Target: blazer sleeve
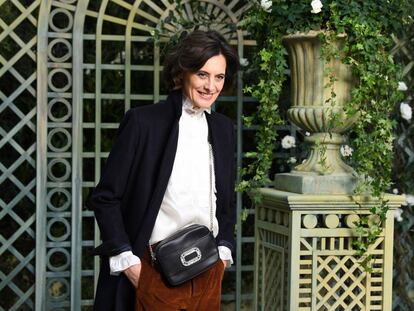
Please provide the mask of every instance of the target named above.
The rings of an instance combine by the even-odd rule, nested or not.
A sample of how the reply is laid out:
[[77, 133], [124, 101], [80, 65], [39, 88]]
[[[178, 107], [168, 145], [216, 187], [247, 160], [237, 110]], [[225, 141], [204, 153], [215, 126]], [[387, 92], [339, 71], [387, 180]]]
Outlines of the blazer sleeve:
[[233, 123], [229, 122], [231, 127], [230, 132], [229, 154], [229, 171], [226, 188], [226, 192], [228, 197], [227, 203], [221, 211], [220, 219], [221, 217], [219, 233], [217, 237], [217, 242], [218, 246], [227, 246], [234, 254], [235, 248], [235, 242], [234, 231], [237, 217], [236, 208], [235, 180], [235, 175], [236, 169], [234, 153], [236, 143], [235, 140], [235, 133]]
[[88, 207], [93, 210], [101, 233], [102, 244], [95, 248], [94, 254], [104, 256], [113, 256], [125, 251], [131, 250], [130, 242], [125, 230], [121, 209], [121, 204], [135, 155], [138, 142], [138, 123], [133, 111], [129, 110], [125, 115], [119, 127], [117, 137], [108, 158], [100, 180], [98, 184], [92, 192], [87, 203]]

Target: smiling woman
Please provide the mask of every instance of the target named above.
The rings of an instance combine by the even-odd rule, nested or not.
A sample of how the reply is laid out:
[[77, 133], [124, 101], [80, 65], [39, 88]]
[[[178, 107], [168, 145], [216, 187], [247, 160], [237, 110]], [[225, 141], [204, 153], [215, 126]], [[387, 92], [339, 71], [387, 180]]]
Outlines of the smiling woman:
[[[204, 31], [195, 31], [183, 38], [167, 55], [164, 65], [164, 80], [170, 90], [182, 88], [184, 73], [189, 74], [203, 71], [202, 67], [208, 65], [212, 65], [217, 63], [216, 57], [222, 55], [225, 61], [223, 69], [225, 76], [223, 89], [227, 89], [233, 86], [235, 74], [239, 66], [237, 53], [228, 45], [223, 37], [218, 33], [214, 31], [202, 32]], [[216, 70], [219, 68], [213, 68]]]
[[[100, 274], [95, 301], [95, 310], [216, 310], [220, 310], [221, 286], [224, 269], [233, 263], [232, 254], [235, 242], [233, 234], [236, 217], [234, 186], [235, 173], [234, 152], [235, 146], [234, 127], [231, 120], [210, 109], [223, 89], [232, 85], [239, 64], [237, 54], [216, 31], [194, 31], [188, 35], [167, 55], [164, 70], [165, 81], [171, 91], [166, 102], [132, 109], [128, 111], [119, 129], [118, 137], [108, 159], [104, 172], [99, 183], [92, 193], [88, 206], [94, 210], [101, 233], [103, 242], [94, 252], [102, 257]], [[164, 244], [181, 229], [192, 225], [201, 225], [209, 228], [215, 256], [205, 269], [188, 281], [176, 286], [167, 284], [159, 268], [161, 259], [155, 260], [152, 248]], [[200, 246], [201, 252], [190, 269], [198, 269], [195, 263], [208, 257], [211, 247], [205, 252]], [[183, 248], [178, 255], [184, 256], [195, 249], [192, 244], [190, 248]], [[185, 268], [178, 264], [172, 270], [178, 273]]]

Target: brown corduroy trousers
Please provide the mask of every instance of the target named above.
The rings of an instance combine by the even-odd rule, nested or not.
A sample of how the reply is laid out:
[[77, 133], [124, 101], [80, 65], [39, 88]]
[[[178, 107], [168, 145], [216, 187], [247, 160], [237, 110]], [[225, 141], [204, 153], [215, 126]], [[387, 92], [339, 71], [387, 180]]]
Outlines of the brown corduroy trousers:
[[151, 264], [151, 260], [148, 251], [146, 251], [141, 261], [141, 273], [136, 293], [135, 311], [176, 311], [180, 310], [191, 311], [213, 311], [220, 310], [221, 292], [221, 287], [224, 271], [224, 264], [220, 259], [213, 267], [191, 280], [177, 287], [171, 287], [167, 285], [156, 268]]

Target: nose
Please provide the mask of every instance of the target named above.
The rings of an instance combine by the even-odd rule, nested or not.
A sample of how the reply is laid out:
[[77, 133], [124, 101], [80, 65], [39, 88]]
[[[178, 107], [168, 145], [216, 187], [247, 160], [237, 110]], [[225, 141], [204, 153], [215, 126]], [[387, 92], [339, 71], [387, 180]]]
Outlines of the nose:
[[206, 83], [204, 85], [204, 89], [208, 91], [212, 91], [214, 88], [214, 79], [210, 78], [209, 77], [206, 81]]

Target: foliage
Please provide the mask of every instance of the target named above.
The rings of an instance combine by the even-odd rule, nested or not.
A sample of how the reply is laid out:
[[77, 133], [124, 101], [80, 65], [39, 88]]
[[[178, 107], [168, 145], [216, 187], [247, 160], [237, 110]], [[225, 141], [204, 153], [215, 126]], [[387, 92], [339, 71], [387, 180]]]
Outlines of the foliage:
[[[321, 36], [323, 43], [323, 57], [328, 61], [333, 58], [340, 58], [342, 62], [350, 65], [356, 81], [352, 94], [352, 99], [345, 108], [349, 117], [359, 113], [359, 117], [351, 134], [351, 147], [355, 150], [350, 161], [356, 170], [359, 181], [356, 193], [369, 192], [381, 202], [370, 211], [378, 215], [379, 222], [375, 225], [368, 225], [368, 220], [363, 218], [357, 227], [361, 237], [355, 245], [360, 255], [364, 254], [368, 246], [378, 237], [388, 206], [381, 196], [392, 186], [392, 175], [394, 136], [396, 122], [393, 114], [403, 95], [398, 89], [401, 73], [399, 66], [395, 63], [390, 53], [393, 43], [390, 34], [399, 35], [404, 27], [410, 20], [407, 14], [410, 4], [408, 0], [382, 0], [374, 1], [338, 0], [322, 1], [323, 5], [321, 12], [316, 14], [312, 13], [311, 0], [273, 0], [272, 8], [267, 10], [257, 1], [242, 23], [255, 37], [260, 51], [253, 64], [257, 71], [258, 83], [245, 89], [260, 101], [260, 108], [254, 120], [258, 125], [256, 160], [251, 164], [242, 170], [243, 176], [253, 176], [245, 179], [238, 185], [240, 191], [250, 191], [259, 186], [267, 185], [269, 180], [267, 175], [272, 163], [273, 143], [276, 139], [275, 127], [281, 120], [277, 105], [287, 70], [286, 51], [282, 44], [283, 35], [292, 33], [325, 30]], [[328, 43], [334, 41], [337, 36], [346, 33], [345, 44], [337, 50], [329, 48]], [[335, 78], [331, 76], [331, 83], [335, 83]], [[368, 263], [371, 258], [364, 258]], [[262, 5], [268, 1], [261, 1]], [[331, 96], [334, 101], [335, 94]]]

